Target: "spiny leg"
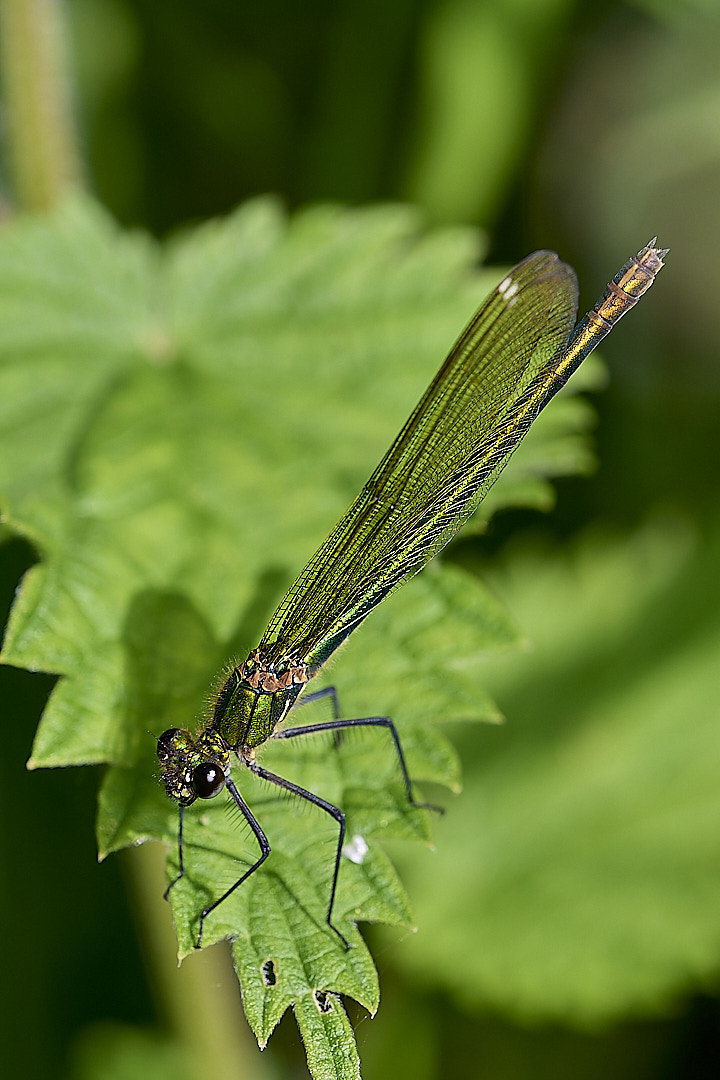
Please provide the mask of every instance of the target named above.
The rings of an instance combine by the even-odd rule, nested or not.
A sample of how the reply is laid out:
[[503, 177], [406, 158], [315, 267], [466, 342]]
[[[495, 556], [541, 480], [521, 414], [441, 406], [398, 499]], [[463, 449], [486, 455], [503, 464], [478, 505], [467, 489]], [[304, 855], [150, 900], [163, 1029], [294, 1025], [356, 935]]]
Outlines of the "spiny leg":
[[393, 740], [404, 781], [408, 800], [413, 807], [432, 810], [440, 813], [444, 812], [443, 808], [433, 804], [415, 801], [412, 791], [412, 785], [407, 768], [398, 732], [392, 719], [388, 717], [374, 717], [368, 718], [334, 720], [306, 726], [281, 730], [273, 734], [272, 739], [288, 739], [324, 731], [331, 731], [338, 733], [344, 729], [360, 727], [383, 727], [389, 730]]
[[335, 720], [339, 719], [339, 705], [337, 693], [335, 686], [328, 686], [300, 697], [299, 700], [295, 703], [294, 708], [298, 708], [318, 701], [329, 697], [331, 698], [333, 707], [333, 715]]
[[185, 806], [179, 803], [178, 841], [178, 855], [179, 871], [177, 875], [167, 887], [162, 897], [167, 901], [171, 890], [185, 874], [184, 859], [184, 847], [183, 836], [184, 816]]
[[[296, 702], [295, 708], [310, 704], [326, 698], [330, 697], [332, 701], [332, 707], [334, 720], [337, 721], [340, 717], [340, 712], [337, 691], [335, 686], [331, 685], [303, 696]], [[342, 745], [342, 731], [337, 729], [334, 733], [333, 744], [336, 751]]]
[[[310, 735], [323, 731], [331, 731], [337, 734], [346, 729], [360, 727], [384, 727], [391, 733], [404, 780], [408, 802], [415, 808], [428, 809], [443, 813], [443, 808], [429, 803], [415, 801], [411, 783], [397, 729], [391, 718], [385, 717], [336, 720], [294, 728], [289, 728], [276, 732], [272, 738], [287, 739]], [[349, 949], [349, 943], [331, 921], [345, 835], [345, 813], [317, 795], [263, 769], [253, 761], [249, 766], [255, 774], [303, 798], [322, 809], [335, 818], [339, 826], [339, 834], [330, 899], [326, 921]], [[317, 697], [332, 696], [337, 708], [337, 697], [334, 686], [318, 692]], [[316, 695], [309, 695], [316, 700]]]
[[[329, 904], [326, 919], [328, 926], [333, 930], [343, 943], [346, 949], [350, 948], [349, 942], [332, 922], [332, 915], [335, 898], [341, 858], [345, 835], [345, 815], [343, 811], [314, 793], [307, 790], [269, 771], [264, 769], [255, 762], [249, 762], [248, 766], [255, 775], [307, 801], [323, 810], [336, 820], [339, 828], [339, 832]], [[317, 729], [311, 727], [307, 729], [296, 729], [298, 734]]]
[[[392, 720], [387, 717], [336, 720], [279, 731], [272, 738], [294, 738], [323, 731], [333, 731], [336, 735], [346, 729], [360, 727], [386, 727], [391, 733], [404, 780], [408, 801], [413, 807], [444, 812], [442, 807], [415, 800], [399, 736]], [[332, 917], [346, 828], [344, 812], [319, 796], [262, 768], [254, 761], [249, 766], [254, 774], [302, 798], [323, 810], [335, 819], [339, 828], [330, 898], [326, 921], [346, 947], [350, 947], [349, 942], [333, 924]], [[216, 900], [201, 912], [199, 930], [196, 948], [201, 948], [205, 919], [260, 867], [270, 853], [270, 844], [264, 832], [230, 778], [225, 782], [228, 791], [250, 826], [259, 844], [261, 854], [257, 861], [228, 889]], [[165, 896], [185, 874], [183, 828], [185, 807], [179, 806], [178, 848], [179, 873], [166, 889]], [[308, 696], [303, 703], [330, 696], [337, 712], [337, 695], [334, 687], [329, 687]]]
[[251, 828], [258, 842], [262, 854], [255, 863], [229, 888], [216, 900], [202, 911], [200, 917], [198, 937], [196, 945], [197, 949], [201, 948], [205, 918], [228, 898], [232, 893], [258, 869], [268, 856], [271, 850], [269, 842], [264, 832], [238, 791], [232, 780], [229, 776], [225, 785], [233, 800], [240, 810]]

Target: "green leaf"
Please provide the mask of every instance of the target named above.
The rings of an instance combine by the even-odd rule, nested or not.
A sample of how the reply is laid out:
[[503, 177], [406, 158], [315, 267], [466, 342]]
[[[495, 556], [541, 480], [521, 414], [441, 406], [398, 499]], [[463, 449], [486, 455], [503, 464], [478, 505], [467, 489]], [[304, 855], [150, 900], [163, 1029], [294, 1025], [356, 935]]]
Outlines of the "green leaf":
[[630, 1014], [664, 1014], [675, 996], [716, 984], [720, 946], [717, 899], [720, 894], [720, 725], [718, 719], [720, 604], [717, 572], [720, 530], [703, 539], [671, 520], [658, 520], [633, 537], [591, 536], [570, 556], [529, 549], [512, 551], [492, 581], [529, 634], [532, 648], [523, 656], [489, 658], [486, 679], [509, 719], [502, 729], [477, 736], [466, 795], [451, 806], [439, 827], [432, 874], [424, 863], [403, 857], [401, 863], [419, 913], [420, 932], [410, 948], [401, 943], [397, 953], [411, 978], [444, 987], [466, 1009], [496, 1009], [532, 1021], [573, 1022], [593, 1027]]
[[[30, 767], [108, 762], [97, 824], [100, 855], [151, 837], [170, 845], [169, 879], [176, 877], [177, 813], [156, 780], [155, 736], [168, 727], [197, 727], [228, 657], [248, 655], [285, 587], [355, 494], [429, 381], [452, 341], [499, 272], [478, 276], [469, 269], [477, 240], [467, 229], [422, 235], [413, 212], [395, 206], [357, 212], [318, 207], [287, 221], [273, 201], [258, 200], [161, 248], [145, 237], [121, 233], [96, 206], [75, 202], [51, 218], [6, 224], [0, 246], [0, 494], [7, 527], [32, 539], [41, 557], [18, 591], [4, 641], [3, 662], [59, 674], [35, 740]], [[323, 738], [263, 747], [263, 762], [346, 809], [350, 842], [362, 837], [364, 856], [343, 859], [335, 912], [338, 924], [354, 946], [348, 952], [325, 923], [336, 825], [319, 811], [299, 808], [245, 774], [237, 780], [271, 840], [272, 856], [206, 920], [204, 943], [232, 936], [247, 1014], [262, 1045], [288, 1006], [294, 1007], [316, 1077], [356, 1075], [357, 1061], [338, 994], [350, 995], [374, 1012], [378, 999], [377, 978], [356, 921], [412, 923], [407, 898], [381, 846], [384, 836], [429, 840], [428, 814], [408, 806], [392, 744], [375, 730], [336, 746]], [[461, 570], [438, 566], [391, 600], [352, 641], [332, 671], [346, 716], [395, 716], [413, 778], [460, 787], [457, 758], [435, 722], [499, 717], [482, 686], [481, 653], [515, 639], [514, 627], [488, 592]], [[194, 948], [200, 912], [258, 858], [257, 843], [228, 818], [223, 800], [187, 812], [186, 875], [170, 894], [182, 954]], [[568, 396], [526, 440], [527, 452], [507, 473], [494, 505], [543, 502], [548, 474], [580, 465], [586, 414]]]

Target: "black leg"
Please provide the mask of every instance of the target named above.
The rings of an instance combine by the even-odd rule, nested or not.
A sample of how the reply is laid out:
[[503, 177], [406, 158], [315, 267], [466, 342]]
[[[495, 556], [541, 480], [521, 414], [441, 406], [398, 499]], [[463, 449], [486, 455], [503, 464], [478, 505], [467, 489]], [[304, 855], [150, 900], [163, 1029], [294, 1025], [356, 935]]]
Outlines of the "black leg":
[[[342, 810], [315, 794], [264, 769], [254, 761], [247, 763], [252, 772], [259, 777], [303, 799], [325, 811], [337, 822], [339, 830], [330, 896], [326, 920], [328, 925], [340, 939], [346, 948], [350, 947], [348, 941], [332, 922], [332, 917], [346, 828], [345, 815]], [[383, 727], [389, 730], [393, 740], [404, 780], [408, 801], [413, 807], [444, 812], [442, 808], [429, 803], [417, 802], [413, 797], [412, 786], [398, 734], [393, 721], [385, 716], [371, 718], [336, 720], [278, 731], [271, 737], [281, 739], [289, 739], [325, 731], [332, 731], [337, 738], [343, 730], [358, 727]], [[201, 949], [205, 919], [260, 867], [270, 853], [270, 845], [265, 833], [238, 791], [232, 779], [228, 777], [226, 784], [228, 792], [250, 826], [258, 842], [261, 854], [254, 864], [229, 888], [216, 900], [201, 912], [196, 947]], [[184, 857], [184, 806], [179, 808], [178, 847], [179, 872], [164, 893], [166, 900], [171, 890], [185, 874]], [[334, 712], [338, 712], [337, 695], [334, 687], [327, 687], [302, 700], [299, 705], [326, 697], [332, 697]]]
[[[248, 766], [255, 775], [278, 786], [287, 791], [304, 799], [323, 810], [335, 819], [339, 827], [339, 832], [330, 898], [326, 920], [328, 925], [338, 936], [346, 948], [350, 948], [349, 942], [332, 922], [332, 915], [339, 872], [340, 863], [345, 835], [345, 814], [337, 807], [313, 793], [283, 778], [264, 769], [255, 762], [248, 762]], [[296, 729], [301, 733], [306, 729]], [[311, 727], [307, 730], [316, 730]]]
[[228, 889], [216, 900], [201, 912], [198, 936], [196, 948], [201, 948], [205, 918], [228, 898], [238, 887], [258, 869], [270, 853], [270, 845], [264, 832], [247, 805], [242, 798], [232, 780], [228, 777], [226, 781], [226, 787], [231, 796], [250, 826], [258, 842], [261, 852], [259, 859]]
[[335, 686], [329, 686], [300, 697], [293, 708], [298, 708], [328, 697], [332, 698], [333, 710], [333, 715], [336, 720], [339, 718], [339, 706], [337, 692]]
[[332, 731], [336, 734], [344, 729], [359, 727], [383, 727], [389, 730], [393, 739], [397, 755], [402, 772], [408, 800], [413, 807], [432, 810], [443, 813], [443, 808], [429, 803], [415, 801], [412, 791], [412, 785], [408, 772], [400, 740], [394, 722], [388, 717], [334, 720], [295, 728], [289, 728], [275, 732], [271, 738], [276, 739], [283, 739], [294, 738], [323, 731]]
[[170, 891], [185, 874], [184, 861], [184, 850], [183, 835], [184, 815], [185, 807], [179, 803], [178, 845], [178, 854], [179, 872], [172, 882], [168, 885], [163, 895], [164, 900], [168, 900]]
[[[339, 702], [337, 692], [335, 686], [329, 686], [313, 692], [304, 697], [300, 698], [295, 707], [299, 707], [303, 705], [309, 704], [328, 697], [332, 698], [333, 716], [335, 721], [339, 720], [340, 716]], [[333, 744], [336, 751], [342, 745], [342, 729], [336, 729], [334, 732]]]

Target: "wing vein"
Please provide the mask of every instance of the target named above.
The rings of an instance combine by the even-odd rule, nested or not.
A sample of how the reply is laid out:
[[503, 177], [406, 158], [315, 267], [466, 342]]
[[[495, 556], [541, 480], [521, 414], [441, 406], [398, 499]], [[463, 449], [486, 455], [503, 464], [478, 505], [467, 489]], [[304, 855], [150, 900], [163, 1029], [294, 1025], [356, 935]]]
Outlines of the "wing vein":
[[561, 355], [574, 325], [577, 308], [577, 284], [573, 270], [551, 252], [536, 252], [521, 262], [481, 306], [459, 338], [425, 394], [364, 488], [287, 592], [270, 621], [260, 647], [272, 661], [288, 653], [302, 656], [315, 670], [382, 599], [420, 569], [446, 544], [479, 503], [530, 425], [553, 378], [555, 357]]

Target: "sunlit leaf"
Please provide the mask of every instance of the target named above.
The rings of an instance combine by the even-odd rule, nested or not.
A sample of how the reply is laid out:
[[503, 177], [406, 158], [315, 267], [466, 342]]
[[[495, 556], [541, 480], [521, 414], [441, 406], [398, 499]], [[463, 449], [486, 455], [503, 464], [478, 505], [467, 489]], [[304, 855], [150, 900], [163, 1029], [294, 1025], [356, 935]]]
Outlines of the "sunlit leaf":
[[[367, 477], [483, 294], [501, 275], [471, 271], [476, 239], [461, 229], [422, 235], [413, 213], [398, 207], [353, 212], [319, 207], [287, 220], [273, 201], [259, 200], [162, 248], [143, 236], [122, 233], [93, 205], [74, 203], [53, 217], [4, 225], [0, 249], [0, 494], [7, 527], [33, 541], [40, 557], [18, 591], [4, 642], [4, 662], [59, 675], [34, 743], [32, 767], [108, 763], [97, 822], [101, 856], [137, 840], [158, 839], [170, 845], [170, 879], [176, 875], [177, 812], [158, 783], [153, 737], [168, 727], [197, 727], [224, 664], [253, 647], [282, 591]], [[296, 1011], [315, 1076], [350, 1076], [358, 1068], [339, 994], [355, 998], [373, 1013], [378, 1003], [377, 977], [356, 922], [412, 923], [408, 900], [382, 847], [383, 837], [430, 838], [428, 813], [408, 806], [392, 746], [380, 731], [362, 737], [266, 747], [263, 761], [348, 810], [348, 837], [361, 837], [366, 853], [342, 861], [335, 917], [354, 947], [347, 951], [325, 923], [336, 826], [317, 810], [304, 812], [245, 774], [237, 780], [267, 833], [273, 850], [268, 863], [207, 920], [204, 943], [231, 936], [248, 1017], [262, 1045], [289, 1005]], [[435, 724], [453, 719], [498, 719], [497, 710], [481, 687], [480, 653], [515, 640], [514, 626], [494, 599], [466, 572], [439, 566], [399, 594], [356, 636], [332, 670], [345, 716], [394, 716], [414, 779], [460, 787], [456, 755]], [[181, 953], [193, 950], [200, 911], [258, 857], [255, 842], [225, 812], [225, 798], [187, 813], [187, 875], [171, 893]], [[554, 418], [550, 409], [496, 489], [493, 506], [546, 502], [548, 475], [587, 467], [585, 407], [566, 395]]]

